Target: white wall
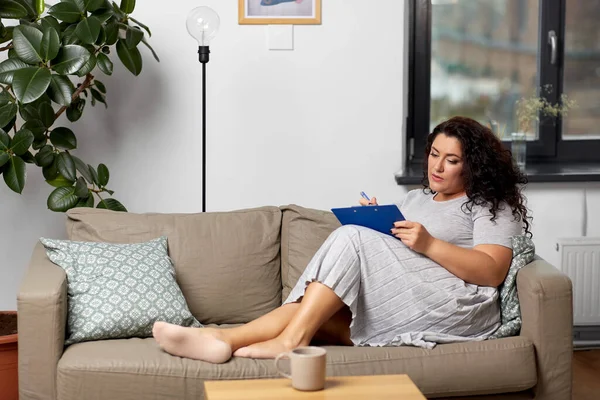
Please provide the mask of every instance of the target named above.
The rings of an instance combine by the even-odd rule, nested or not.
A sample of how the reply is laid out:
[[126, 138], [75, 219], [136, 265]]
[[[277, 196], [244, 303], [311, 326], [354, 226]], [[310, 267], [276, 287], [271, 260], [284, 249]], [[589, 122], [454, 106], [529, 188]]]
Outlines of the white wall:
[[[158, 64], [143, 50], [144, 70], [136, 79], [115, 60], [116, 70], [112, 77], [98, 77], [107, 85], [109, 109], [91, 107], [74, 127], [80, 140], [78, 155], [91, 164], [106, 163], [111, 170], [111, 186], [116, 196], [133, 212], [199, 212], [201, 208], [201, 66], [197, 60], [196, 43], [186, 32], [185, 19], [189, 10], [201, 4], [211, 6], [221, 17], [221, 31], [212, 43], [208, 74], [207, 211], [214, 211], [292, 203], [323, 209], [356, 202], [361, 189], [385, 202], [398, 202], [407, 189], [396, 185], [393, 174], [402, 168], [406, 85], [404, 4], [396, 0], [378, 0], [378, 7], [367, 7], [363, 0], [324, 0], [321, 26], [294, 26], [294, 51], [269, 51], [266, 47], [266, 27], [237, 24], [237, 2], [217, 0], [194, 1], [179, 0], [176, 7], [163, 7], [160, 0], [139, 1], [134, 16], [151, 27], [153, 35], [149, 40], [162, 59]], [[17, 290], [36, 240], [41, 236], [64, 237], [64, 215], [46, 211], [45, 200], [51, 188], [44, 182], [39, 169], [30, 166], [27, 186], [22, 196], [11, 193], [0, 181], [0, 271], [0, 309], [15, 309]], [[583, 224], [583, 194], [586, 184], [530, 185], [526, 192], [535, 217], [535, 239], [540, 255], [555, 262], [554, 243], [556, 236], [580, 236]], [[600, 214], [588, 211], [588, 234], [600, 235]], [[589, 209], [600, 204], [600, 185], [587, 190]]]

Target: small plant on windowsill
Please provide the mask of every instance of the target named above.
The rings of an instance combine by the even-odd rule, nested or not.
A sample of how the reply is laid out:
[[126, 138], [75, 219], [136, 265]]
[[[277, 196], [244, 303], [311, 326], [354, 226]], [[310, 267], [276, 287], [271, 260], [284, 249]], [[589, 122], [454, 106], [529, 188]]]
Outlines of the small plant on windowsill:
[[523, 97], [516, 102], [516, 114], [518, 125], [518, 132], [528, 135], [533, 135], [534, 123], [539, 122], [541, 117], [550, 117], [554, 118], [561, 117], [566, 117], [569, 111], [577, 106], [576, 102], [568, 97], [566, 94], [562, 94], [560, 100], [556, 103], [552, 104], [547, 100], [546, 95], [552, 93], [552, 85], [546, 85], [540, 88], [540, 95], [535, 93], [528, 97]]
[[[112, 75], [115, 55], [133, 75], [138, 76], [142, 69], [142, 58], [138, 47], [146, 46], [159, 61], [146, 39], [150, 34], [149, 28], [130, 16], [135, 7], [136, 0], [120, 0], [120, 5], [108, 0], [59, 0], [45, 12], [45, 0], [0, 0], [0, 61], [0, 114], [0, 172], [7, 186], [16, 193], [22, 193], [26, 183], [26, 163], [40, 167], [46, 182], [54, 188], [47, 199], [47, 206], [51, 211], [62, 212], [75, 207], [96, 207], [126, 212], [126, 207], [112, 197], [113, 193], [108, 187], [109, 169], [103, 164], [93, 167], [74, 155], [78, 142], [77, 136], [68, 126], [68, 121], [75, 122], [81, 117], [86, 104], [106, 103], [106, 87], [95, 76], [100, 73]], [[5, 25], [6, 20], [17, 20], [16, 26]]]
[[575, 101], [569, 98], [566, 94], [562, 94], [558, 103], [552, 103], [546, 99], [548, 94], [552, 93], [552, 85], [546, 85], [540, 88], [539, 95], [535, 93], [528, 97], [524, 97], [516, 101], [516, 114], [518, 126], [518, 131], [511, 134], [511, 148], [514, 160], [518, 167], [524, 171], [526, 162], [526, 143], [527, 139], [534, 136], [535, 123], [539, 122], [541, 117], [549, 117], [555, 120], [559, 117], [566, 117], [569, 111], [577, 106]]

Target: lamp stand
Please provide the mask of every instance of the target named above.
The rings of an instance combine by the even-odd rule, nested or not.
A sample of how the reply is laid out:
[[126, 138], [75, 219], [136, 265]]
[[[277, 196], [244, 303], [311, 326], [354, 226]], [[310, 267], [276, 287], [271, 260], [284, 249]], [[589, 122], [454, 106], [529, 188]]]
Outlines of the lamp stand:
[[198, 52], [199, 56], [199, 60], [202, 65], [202, 212], [206, 212], [206, 63], [208, 63], [210, 51], [208, 46], [199, 46]]

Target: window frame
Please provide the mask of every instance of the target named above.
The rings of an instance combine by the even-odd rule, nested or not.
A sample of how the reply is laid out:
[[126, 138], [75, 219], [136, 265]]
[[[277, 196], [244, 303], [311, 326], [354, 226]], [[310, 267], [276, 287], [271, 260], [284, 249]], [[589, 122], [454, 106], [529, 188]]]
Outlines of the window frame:
[[[406, 167], [407, 171], [422, 166], [426, 139], [429, 133], [431, 94], [431, 17], [432, 7], [431, 0], [410, 0], [409, 6], [408, 71], [408, 114], [406, 118], [406, 132], [407, 148]], [[551, 2], [540, 0], [538, 46], [538, 88], [550, 84], [554, 89], [551, 93], [545, 94], [547, 99], [553, 103], [557, 102], [563, 90], [564, 62], [564, 40], [566, 28], [566, 0], [558, 0]], [[544, 164], [565, 165], [575, 163], [600, 163], [600, 139], [574, 140], [562, 140], [562, 119], [558, 118], [541, 118], [539, 125], [539, 139], [527, 143], [527, 164]], [[550, 29], [557, 33], [557, 56], [555, 65], [550, 64], [550, 47], [547, 40]], [[504, 142], [506, 147], [510, 149], [510, 142]]]

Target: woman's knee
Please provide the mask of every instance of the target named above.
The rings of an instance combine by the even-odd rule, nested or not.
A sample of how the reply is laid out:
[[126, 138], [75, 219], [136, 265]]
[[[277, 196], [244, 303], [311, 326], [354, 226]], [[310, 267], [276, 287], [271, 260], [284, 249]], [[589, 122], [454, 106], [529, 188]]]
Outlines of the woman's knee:
[[360, 231], [360, 227], [356, 225], [343, 225], [332, 232], [332, 235], [339, 238], [346, 238], [351, 240], [354, 239], [359, 236]]

